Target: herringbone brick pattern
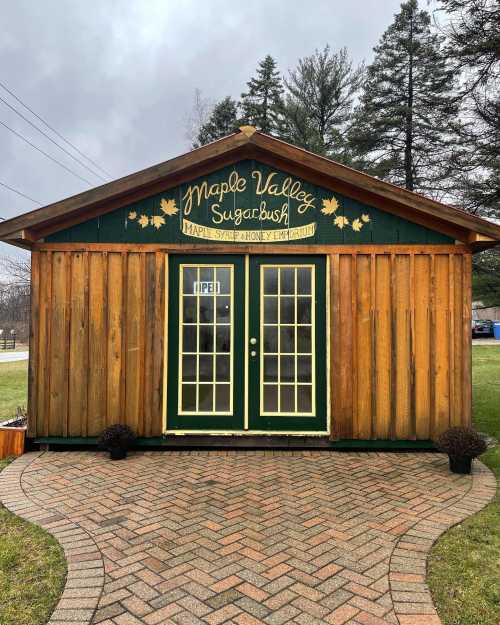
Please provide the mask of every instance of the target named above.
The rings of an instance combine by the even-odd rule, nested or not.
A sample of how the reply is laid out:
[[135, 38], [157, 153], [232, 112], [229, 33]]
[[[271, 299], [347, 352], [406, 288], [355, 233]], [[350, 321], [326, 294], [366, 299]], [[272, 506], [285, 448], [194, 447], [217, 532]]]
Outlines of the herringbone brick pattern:
[[[471, 477], [450, 475], [445, 457], [434, 454], [418, 454], [236, 451], [232, 452], [164, 452], [134, 453], [124, 462], [110, 462], [104, 454], [85, 452], [45, 453], [25, 468], [21, 484], [30, 500], [65, 517], [93, 539], [73, 546], [72, 565], [81, 564], [81, 586], [68, 602], [59, 605], [50, 623], [118, 625], [321, 625], [433, 625], [439, 622], [425, 583], [425, 557], [433, 541], [453, 519], [448, 512], [463, 504], [472, 483]], [[96, 545], [104, 561], [104, 586], [96, 610], [88, 617], [85, 572], [95, 560]]]

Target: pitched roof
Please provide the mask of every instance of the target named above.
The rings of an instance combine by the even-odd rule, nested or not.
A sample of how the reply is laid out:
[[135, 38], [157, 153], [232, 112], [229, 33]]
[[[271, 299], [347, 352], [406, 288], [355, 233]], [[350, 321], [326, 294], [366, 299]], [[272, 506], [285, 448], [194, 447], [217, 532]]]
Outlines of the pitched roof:
[[135, 173], [0, 223], [0, 240], [27, 248], [49, 234], [162, 191], [198, 176], [245, 158], [257, 159], [316, 183], [451, 236], [457, 240], [469, 244], [474, 249], [483, 249], [500, 243], [500, 226], [487, 220], [471, 215], [460, 209], [431, 199], [383, 181], [260, 132], [250, 126], [242, 126], [238, 132], [185, 154]]

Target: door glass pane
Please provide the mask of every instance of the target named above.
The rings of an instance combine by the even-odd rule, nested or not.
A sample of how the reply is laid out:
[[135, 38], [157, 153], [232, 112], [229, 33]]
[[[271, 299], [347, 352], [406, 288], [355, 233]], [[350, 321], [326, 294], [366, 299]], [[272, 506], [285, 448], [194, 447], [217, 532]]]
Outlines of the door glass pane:
[[183, 294], [189, 294], [193, 295], [195, 293], [194, 284], [197, 280], [197, 269], [193, 267], [185, 267], [183, 273]]
[[181, 386], [179, 390], [179, 412], [193, 414], [232, 414], [232, 396], [233, 342], [232, 331], [233, 265], [180, 265], [180, 300], [179, 304], [180, 328], [179, 344], [180, 352], [179, 362]]
[[273, 296], [266, 296], [264, 299], [264, 324], [278, 324], [278, 298]]
[[226, 325], [217, 325], [216, 330], [216, 351], [225, 353], [230, 351], [230, 340], [231, 330], [230, 326]]
[[198, 388], [199, 396], [199, 412], [213, 412], [213, 384], [199, 384]]
[[295, 382], [295, 356], [280, 356], [280, 382]]
[[196, 355], [184, 355], [182, 359], [182, 381], [196, 382], [196, 365], [197, 359]]
[[199, 335], [199, 352], [213, 352], [214, 338], [214, 329], [213, 325], [201, 325], [198, 327]]
[[312, 382], [312, 361], [311, 356], [297, 356], [297, 378], [298, 382]]
[[182, 410], [186, 412], [196, 411], [196, 384], [182, 384]]
[[216, 380], [221, 381], [230, 382], [230, 356], [226, 355], [216, 355]]
[[216, 296], [216, 319], [217, 323], [230, 323], [230, 297], [222, 296]]
[[280, 326], [280, 353], [291, 353], [295, 352], [295, 328], [288, 326]]
[[225, 268], [218, 267], [216, 271], [216, 282], [218, 282], [219, 295], [229, 295], [231, 292], [230, 284], [231, 278], [231, 272], [229, 268]]
[[260, 374], [261, 394], [261, 411], [264, 415], [313, 416], [315, 379], [314, 364], [315, 357], [314, 350], [315, 317], [314, 265], [261, 265], [261, 303], [260, 338], [262, 346]]
[[213, 355], [199, 355], [199, 381], [209, 382], [213, 381]]
[[183, 352], [197, 352], [197, 330], [196, 326], [192, 326], [183, 325]]
[[263, 363], [264, 361], [264, 382], [278, 382], [278, 357], [274, 356], [264, 356]]
[[269, 413], [274, 413], [278, 412], [278, 385], [271, 385], [265, 384], [263, 392], [263, 404], [264, 412]]
[[302, 268], [298, 267], [297, 270], [297, 294], [311, 294], [311, 273], [310, 268]]
[[196, 297], [191, 297], [185, 296], [183, 299], [183, 319], [185, 323], [196, 323], [197, 319], [197, 301]]
[[229, 384], [216, 384], [216, 404], [215, 408], [216, 412], [228, 412], [230, 409], [230, 390], [231, 388]]
[[312, 395], [311, 393], [312, 389], [312, 385], [298, 385], [297, 390], [297, 396], [298, 408], [299, 412], [303, 412], [306, 413], [311, 411], [312, 399]]
[[311, 310], [312, 310], [310, 297], [297, 297], [297, 322], [300, 324], [311, 324]]
[[299, 326], [297, 329], [297, 335], [298, 347], [297, 351], [300, 353], [311, 353], [311, 328], [306, 326]]
[[263, 347], [264, 353], [278, 353], [278, 328], [275, 326], [264, 326], [264, 334]]
[[[214, 268], [212, 267], [203, 266], [201, 267], [200, 268], [199, 279], [201, 283], [208, 282], [213, 282], [214, 280]], [[201, 288], [200, 289], [200, 293], [205, 292], [205, 289]]]
[[294, 385], [285, 385], [281, 384], [280, 387], [280, 413], [291, 413], [295, 412], [295, 389]]
[[280, 299], [280, 324], [293, 324], [295, 321], [295, 297], [285, 297], [281, 296]]
[[274, 268], [266, 268], [264, 275], [264, 294], [278, 294], [278, 269]]
[[212, 323], [214, 319], [214, 296], [199, 296], [199, 317], [200, 323]]
[[291, 268], [281, 267], [280, 270], [280, 294], [294, 294], [295, 269]]

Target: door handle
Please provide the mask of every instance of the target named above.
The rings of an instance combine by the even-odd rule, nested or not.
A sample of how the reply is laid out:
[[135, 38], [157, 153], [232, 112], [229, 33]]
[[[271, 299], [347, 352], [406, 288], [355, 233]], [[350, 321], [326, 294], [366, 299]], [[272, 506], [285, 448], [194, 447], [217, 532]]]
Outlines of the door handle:
[[257, 339], [255, 337], [251, 337], [250, 339], [250, 343], [251, 345], [255, 345], [257, 343]]

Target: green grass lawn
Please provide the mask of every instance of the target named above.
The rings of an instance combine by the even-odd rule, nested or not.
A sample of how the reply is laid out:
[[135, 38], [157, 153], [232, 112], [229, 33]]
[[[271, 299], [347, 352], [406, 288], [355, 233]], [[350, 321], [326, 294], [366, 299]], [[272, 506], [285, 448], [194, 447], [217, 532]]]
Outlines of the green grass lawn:
[[[495, 501], [481, 512], [452, 529], [440, 539], [433, 549], [429, 561], [428, 580], [439, 614], [445, 625], [498, 625], [500, 621], [500, 499], [498, 493]], [[473, 346], [473, 418], [476, 429], [500, 441], [500, 346]], [[480, 458], [493, 470], [500, 482], [500, 447], [498, 444]]]
[[[54, 538], [40, 528], [15, 516], [0, 505], [0, 625], [42, 625], [47, 622], [62, 591], [66, 574], [66, 565], [62, 549]], [[5, 460], [0, 460], [0, 471], [9, 463]]]
[[3, 421], [11, 417], [15, 416], [17, 407], [22, 406], [26, 407], [27, 401], [27, 378], [28, 360], [9, 363], [0, 363], [0, 421]]

